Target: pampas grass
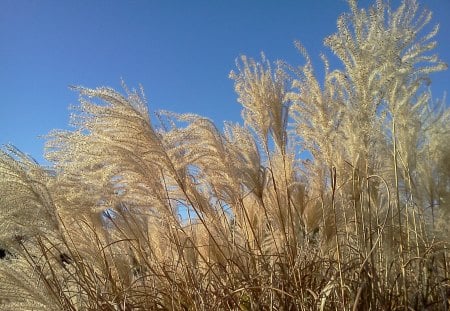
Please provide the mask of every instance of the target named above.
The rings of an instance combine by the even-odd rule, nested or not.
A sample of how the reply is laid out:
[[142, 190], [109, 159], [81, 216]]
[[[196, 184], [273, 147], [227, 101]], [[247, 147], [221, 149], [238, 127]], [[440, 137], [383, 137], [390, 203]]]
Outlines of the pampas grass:
[[[123, 94], [109, 88], [74, 88], [80, 95], [80, 105], [72, 114], [73, 131], [54, 131], [47, 136], [46, 156], [52, 166], [43, 167], [10, 145], [0, 151], [0, 246], [5, 255], [0, 260], [0, 310], [407, 310], [448, 310], [450, 296], [448, 234], [450, 186], [449, 111], [444, 103], [432, 100], [423, 86], [430, 74], [447, 66], [434, 56], [427, 56], [436, 43], [431, 41], [437, 30], [424, 31], [431, 17], [430, 12], [420, 11], [415, 0], [406, 0], [395, 11], [381, 0], [367, 10], [357, 8], [356, 1], [349, 0], [350, 11], [338, 19], [338, 32], [325, 39], [325, 43], [342, 62], [342, 69], [331, 70], [328, 60], [324, 56], [325, 74], [323, 82], [318, 81], [308, 54], [299, 42], [296, 46], [306, 59], [305, 65], [297, 68], [283, 64], [271, 64], [263, 55], [261, 62], [243, 56], [231, 74], [242, 110], [243, 125], [227, 123], [222, 132], [211, 121], [198, 115], [159, 113], [157, 118], [150, 118], [144, 93], [124, 88]], [[299, 156], [307, 150], [309, 157]]]

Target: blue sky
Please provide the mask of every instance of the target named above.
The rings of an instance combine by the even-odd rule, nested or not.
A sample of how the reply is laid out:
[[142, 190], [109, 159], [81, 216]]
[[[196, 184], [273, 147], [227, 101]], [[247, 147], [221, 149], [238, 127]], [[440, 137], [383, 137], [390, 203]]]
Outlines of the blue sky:
[[[110, 86], [119, 89], [122, 77], [129, 87], [137, 87], [140, 82], [144, 88], [152, 111], [162, 109], [178, 112], [194, 112], [213, 119], [220, 127], [224, 120], [237, 121], [240, 117], [240, 109], [228, 74], [235, 66], [235, 59], [242, 54], [258, 58], [262, 50], [270, 60], [283, 59], [294, 65], [303, 65], [303, 60], [292, 44], [294, 40], [300, 40], [313, 58], [315, 67], [320, 70], [322, 65], [318, 56], [320, 52], [331, 53], [322, 44], [323, 37], [335, 32], [337, 17], [348, 8], [345, 0], [204, 0], [200, 1], [142, 0], [81, 0], [77, 1], [19, 0], [0, 0], [0, 144], [11, 143], [43, 163], [44, 138], [38, 138], [55, 128], [67, 128], [69, 117], [69, 105], [77, 104], [78, 94], [68, 89], [68, 85], [81, 85], [89, 87]], [[450, 64], [450, 0], [421, 0], [422, 4], [434, 12], [433, 21], [442, 25], [437, 39], [439, 44], [437, 51], [443, 60]], [[450, 71], [432, 75], [433, 97], [442, 97], [445, 90], [450, 90]], [[362, 0], [359, 5], [366, 6], [372, 1]], [[392, 0], [394, 7], [400, 2]]]

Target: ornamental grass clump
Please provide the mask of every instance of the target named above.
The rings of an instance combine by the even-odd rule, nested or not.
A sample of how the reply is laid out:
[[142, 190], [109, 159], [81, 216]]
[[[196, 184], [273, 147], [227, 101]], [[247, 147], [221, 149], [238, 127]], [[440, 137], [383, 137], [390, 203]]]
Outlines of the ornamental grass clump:
[[325, 74], [319, 81], [307, 52], [299, 42], [295, 44], [307, 62], [300, 68], [271, 62], [263, 55], [260, 61], [242, 56], [231, 75], [242, 111], [242, 124], [226, 123], [222, 132], [211, 120], [192, 114], [157, 113], [157, 118], [151, 118], [143, 92], [124, 88], [123, 94], [105, 87], [95, 89], [73, 87], [80, 95], [80, 104], [74, 111], [70, 120], [74, 130], [50, 132], [46, 147], [46, 157], [51, 164], [46, 168], [10, 145], [0, 150], [0, 310], [416, 310], [448, 310], [450, 293], [449, 264], [450, 178], [450, 111], [444, 102], [433, 100], [428, 89], [431, 73], [445, 69], [446, 65], [431, 53], [436, 44], [433, 39], [439, 28], [426, 29], [432, 13], [420, 9], [416, 0], [406, 0], [395, 10], [381, 0], [368, 9], [358, 8], [355, 0], [349, 0], [350, 11], [338, 17], [337, 32], [323, 41], [341, 62], [335, 70], [324, 56]]

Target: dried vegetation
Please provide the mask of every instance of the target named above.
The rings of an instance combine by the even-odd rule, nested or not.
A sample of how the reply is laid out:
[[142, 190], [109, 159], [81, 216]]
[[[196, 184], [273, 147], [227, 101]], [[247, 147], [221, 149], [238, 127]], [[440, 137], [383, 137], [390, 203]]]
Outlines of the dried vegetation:
[[52, 166], [42, 167], [13, 147], [7, 145], [0, 153], [0, 300], [1, 310], [412, 310], [448, 310], [450, 293], [449, 269], [450, 173], [450, 111], [443, 102], [433, 100], [428, 90], [429, 74], [447, 68], [435, 55], [430, 54], [436, 44], [433, 39], [438, 27], [426, 31], [432, 13], [419, 9], [415, 0], [405, 0], [395, 11], [381, 0], [366, 10], [358, 8], [355, 0], [349, 0], [350, 11], [339, 18], [337, 32], [323, 41], [342, 63], [332, 71], [324, 56], [325, 73], [320, 82], [314, 72], [309, 56], [301, 45], [296, 45], [307, 61], [301, 68], [271, 63], [263, 56], [260, 62], [242, 57], [231, 74], [242, 110], [243, 125], [227, 123], [222, 132], [209, 120], [198, 115], [162, 113], [151, 119], [143, 93], [126, 89], [123, 95], [109, 88], [90, 89], [79, 87], [80, 105], [72, 115], [73, 131], [55, 131], [49, 134], [46, 155]]

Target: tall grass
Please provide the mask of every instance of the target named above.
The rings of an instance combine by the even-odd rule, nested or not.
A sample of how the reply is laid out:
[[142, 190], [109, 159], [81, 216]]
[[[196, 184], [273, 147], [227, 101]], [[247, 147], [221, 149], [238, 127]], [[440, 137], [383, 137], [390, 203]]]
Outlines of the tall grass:
[[356, 1], [349, 1], [350, 11], [338, 19], [338, 32], [325, 39], [325, 43], [342, 62], [341, 69], [330, 71], [328, 60], [324, 57], [325, 71], [323, 83], [318, 81], [307, 53], [298, 42], [297, 47], [306, 60], [305, 65], [297, 68], [284, 64], [272, 64], [263, 56], [260, 62], [243, 56], [231, 74], [242, 110], [243, 125], [227, 123], [222, 132], [210, 120], [191, 114], [158, 113], [156, 118], [150, 118], [143, 92], [125, 90], [123, 95], [109, 88], [75, 88], [80, 94], [80, 105], [72, 114], [73, 131], [54, 131], [49, 136], [45, 154], [53, 166], [44, 168], [13, 147], [7, 146], [0, 153], [0, 246], [3, 250], [0, 262], [0, 310], [412, 310], [448, 310], [450, 293], [449, 265], [450, 165], [450, 113], [444, 103], [432, 100], [426, 88], [430, 74], [446, 67], [437, 57], [427, 55], [436, 46], [432, 39], [438, 28], [425, 32], [432, 13], [419, 10], [416, 1], [409, 0], [394, 10], [381, 0], [367, 10], [357, 8]]

